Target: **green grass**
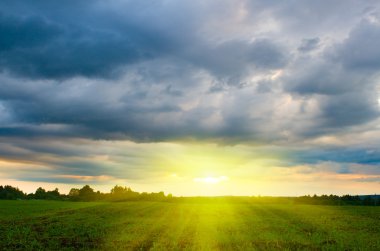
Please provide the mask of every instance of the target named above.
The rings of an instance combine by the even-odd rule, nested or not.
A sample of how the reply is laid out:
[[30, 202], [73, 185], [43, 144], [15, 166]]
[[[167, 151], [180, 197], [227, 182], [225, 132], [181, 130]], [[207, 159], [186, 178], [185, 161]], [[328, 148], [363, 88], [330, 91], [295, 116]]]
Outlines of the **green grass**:
[[121, 250], [279, 250], [380, 250], [380, 207], [295, 205], [289, 204], [278, 204], [232, 203], [220, 201], [207, 203], [161, 202], [125, 202], [117, 203], [30, 201], [0, 201], [0, 250], [76, 250], [80, 249]]

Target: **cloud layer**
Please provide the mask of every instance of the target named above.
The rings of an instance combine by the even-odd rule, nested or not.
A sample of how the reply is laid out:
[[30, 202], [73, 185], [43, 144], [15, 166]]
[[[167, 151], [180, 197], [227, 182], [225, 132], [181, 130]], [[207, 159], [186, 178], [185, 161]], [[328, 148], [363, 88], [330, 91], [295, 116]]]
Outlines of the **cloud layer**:
[[[217, 143], [221, 146], [236, 145], [275, 147], [288, 152], [288, 158], [281, 162], [282, 166], [327, 163], [367, 165], [379, 167], [378, 151], [380, 132], [378, 124], [379, 120], [380, 18], [378, 1], [289, 1], [285, 3], [274, 1], [180, 1], [70, 1], [56, 2], [40, 0], [34, 2], [5, 0], [0, 3], [0, 136], [2, 140], [0, 155], [3, 159], [22, 162], [29, 161], [44, 167], [33, 176], [29, 174], [15, 175], [16, 180], [29, 175], [33, 179], [53, 181], [52, 177], [57, 174], [72, 180], [75, 175], [103, 177], [114, 177], [116, 172], [124, 168], [125, 177], [133, 179], [142, 167], [137, 164], [121, 168], [127, 160], [121, 158], [105, 167], [91, 160], [91, 153], [97, 140], [136, 142], [172, 142], [197, 141]], [[85, 153], [78, 150], [78, 158], [70, 158], [73, 150], [67, 147], [50, 148], [40, 142], [70, 142], [82, 139], [86, 147]], [[38, 159], [53, 150], [58, 162]], [[107, 154], [117, 156], [117, 149]], [[151, 169], [145, 176], [155, 175]]]

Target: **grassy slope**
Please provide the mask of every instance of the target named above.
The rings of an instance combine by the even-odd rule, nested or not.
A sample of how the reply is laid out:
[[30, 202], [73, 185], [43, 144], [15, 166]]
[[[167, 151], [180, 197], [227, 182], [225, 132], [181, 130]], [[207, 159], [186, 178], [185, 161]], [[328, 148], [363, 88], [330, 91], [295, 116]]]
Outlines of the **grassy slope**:
[[332, 249], [345, 250], [349, 249], [372, 250], [380, 250], [380, 207], [367, 207], [295, 205], [238, 203], [176, 203], [154, 202], [90, 203], [54, 202], [42, 201], [0, 201], [0, 250], [29, 249], [69, 250], [90, 249], [116, 250], [120, 249], [143, 250], [151, 249], [156, 250], [181, 249], [204, 250], [219, 249], [226, 250], [269, 249], [305, 249], [309, 250]]

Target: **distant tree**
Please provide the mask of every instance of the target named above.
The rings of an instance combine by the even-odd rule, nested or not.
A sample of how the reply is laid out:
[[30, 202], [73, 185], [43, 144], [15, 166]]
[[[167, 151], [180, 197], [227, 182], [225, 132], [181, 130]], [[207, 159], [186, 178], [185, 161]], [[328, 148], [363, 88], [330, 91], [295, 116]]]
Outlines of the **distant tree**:
[[375, 205], [375, 199], [371, 197], [373, 196], [365, 196], [363, 200], [363, 205], [369, 206], [371, 205]]
[[139, 193], [132, 191], [132, 189], [128, 187], [124, 187], [116, 185], [111, 189], [110, 198], [111, 200], [122, 201], [120, 200], [125, 200], [136, 199], [139, 195]]
[[47, 191], [46, 194], [46, 198], [52, 200], [58, 200], [62, 199], [60, 194], [58, 188], [55, 188], [55, 189], [51, 191]]
[[131, 189], [127, 187], [124, 187], [116, 185], [117, 186], [114, 186], [111, 190], [111, 194], [116, 195], [124, 194], [130, 191], [131, 191]]
[[71, 188], [70, 192], [69, 192], [68, 196], [72, 197], [79, 196], [79, 189], [75, 188]]
[[149, 198], [149, 194], [146, 192], [142, 192], [139, 197], [140, 200], [144, 200]]
[[89, 185], [85, 185], [84, 187], [79, 190], [79, 194], [80, 196], [84, 196], [93, 195], [94, 193], [93, 187], [92, 189]]
[[4, 185], [6, 186], [0, 186], [0, 199], [14, 200], [17, 199], [25, 199], [26, 197], [26, 195], [20, 190], [16, 187], [13, 187], [9, 185]]
[[161, 192], [155, 193], [153, 198], [159, 200], [161, 200], [165, 199], [165, 195], [163, 191], [159, 191]]
[[95, 194], [95, 199], [98, 200], [105, 200], [105, 194], [100, 192], [101, 191], [97, 191]]
[[71, 189], [68, 195], [69, 199], [75, 201], [79, 200], [79, 189], [77, 188], [71, 188]]
[[95, 193], [93, 189], [88, 185], [85, 185], [84, 187], [79, 190], [79, 198], [82, 200], [88, 201], [96, 199], [95, 198]]
[[46, 199], [46, 193], [45, 189], [44, 189], [41, 187], [39, 187], [36, 191], [34, 197], [36, 199]]

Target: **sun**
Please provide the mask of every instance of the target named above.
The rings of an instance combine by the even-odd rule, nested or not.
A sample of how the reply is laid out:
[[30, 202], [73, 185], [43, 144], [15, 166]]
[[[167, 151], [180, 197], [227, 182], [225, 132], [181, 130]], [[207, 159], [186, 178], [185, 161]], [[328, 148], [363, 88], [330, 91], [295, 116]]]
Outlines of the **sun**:
[[195, 182], [200, 183], [213, 184], [217, 184], [221, 182], [227, 181], [230, 179], [226, 176], [222, 176], [216, 177], [209, 176], [207, 177], [197, 177], [193, 179], [194, 181]]

